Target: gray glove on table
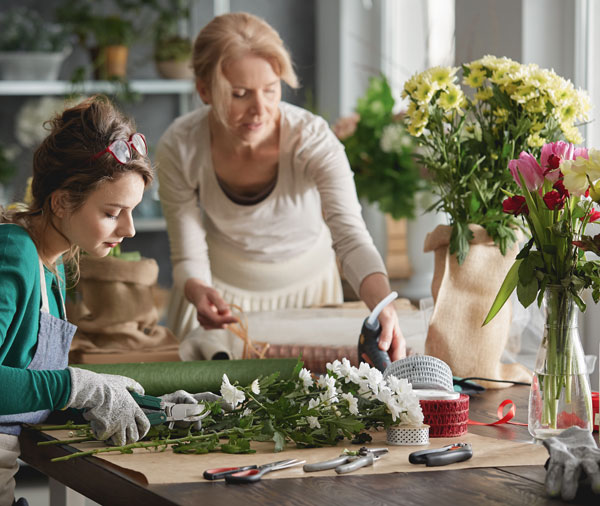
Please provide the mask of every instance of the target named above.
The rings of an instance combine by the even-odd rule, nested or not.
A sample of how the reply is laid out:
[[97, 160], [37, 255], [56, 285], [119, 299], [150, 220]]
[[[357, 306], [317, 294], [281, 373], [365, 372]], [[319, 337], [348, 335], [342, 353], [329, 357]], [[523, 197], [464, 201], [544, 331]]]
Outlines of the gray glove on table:
[[590, 479], [592, 491], [596, 494], [600, 494], [600, 450], [597, 446], [590, 431], [575, 426], [566, 430], [559, 435], [542, 441], [549, 453], [550, 457], [547, 463], [546, 489], [550, 496], [555, 497], [560, 494], [563, 500], [571, 500], [575, 498], [582, 471]]
[[151, 426], [148, 419], [142, 410], [134, 400], [129, 391], [134, 391], [139, 394], [144, 395], [144, 390], [141, 385], [132, 379], [122, 376], [98, 373], [74, 367], [69, 367], [71, 378], [71, 393], [66, 407], [71, 408], [84, 409], [83, 417], [90, 422], [91, 429], [96, 437], [101, 440], [107, 440], [111, 443], [118, 446], [135, 442], [146, 434]]
[[[163, 401], [178, 404], [197, 404], [200, 402], [215, 402], [219, 401], [224, 410], [230, 410], [231, 406], [222, 399], [222, 397], [211, 392], [204, 392], [193, 394], [191, 394], [184, 390], [178, 390], [172, 393], [166, 394], [158, 397]], [[187, 422], [177, 422], [176, 425], [180, 427], [188, 427], [192, 425], [194, 430], [201, 430], [201, 420], [210, 414], [210, 411], [205, 410], [205, 411]]]

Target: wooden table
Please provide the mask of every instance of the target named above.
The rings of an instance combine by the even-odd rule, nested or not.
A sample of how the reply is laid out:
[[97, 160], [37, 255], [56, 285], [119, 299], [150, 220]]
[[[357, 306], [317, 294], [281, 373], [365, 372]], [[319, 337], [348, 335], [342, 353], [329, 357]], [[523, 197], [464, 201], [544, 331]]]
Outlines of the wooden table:
[[[367, 476], [326, 477], [306, 479], [276, 479], [243, 486], [233, 486], [220, 482], [204, 482], [164, 485], [145, 485], [106, 462], [93, 457], [75, 459], [61, 463], [51, 463], [49, 459], [72, 452], [68, 447], [50, 446], [37, 447], [36, 442], [50, 438], [38, 432], [25, 430], [21, 438], [22, 459], [43, 473], [101, 504], [110, 506], [153, 505], [206, 505], [227, 506], [259, 504], [264, 505], [370, 505], [412, 504], [441, 506], [446, 505], [522, 505], [561, 504], [560, 500], [551, 500], [546, 495], [544, 486], [545, 472], [543, 466], [529, 466], [384, 474]], [[505, 390], [488, 391], [479, 396], [472, 397], [470, 403], [470, 418], [482, 422], [496, 421], [497, 407], [504, 399], [511, 398], [517, 407], [516, 421], [526, 422], [528, 387], [513, 387]], [[519, 441], [531, 441], [526, 427], [511, 425], [490, 427], [471, 426], [470, 431], [481, 435]], [[580, 491], [575, 501], [567, 504], [600, 504], [600, 497], [593, 495], [588, 487]]]

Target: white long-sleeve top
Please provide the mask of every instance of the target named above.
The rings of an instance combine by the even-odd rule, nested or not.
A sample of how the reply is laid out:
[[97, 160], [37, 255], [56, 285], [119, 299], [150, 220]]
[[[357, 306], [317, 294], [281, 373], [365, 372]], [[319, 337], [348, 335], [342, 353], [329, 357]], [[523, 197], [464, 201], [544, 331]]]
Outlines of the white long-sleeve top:
[[174, 282], [182, 286], [188, 278], [195, 277], [211, 285], [211, 275], [206, 234], [250, 260], [268, 263], [286, 260], [309, 250], [319, 237], [325, 224], [329, 227], [335, 252], [340, 260], [344, 274], [357, 294], [361, 283], [368, 274], [387, 271], [363, 221], [351, 170], [343, 146], [334, 135], [325, 120], [299, 107], [281, 102], [280, 107], [281, 114], [279, 159], [277, 182], [272, 192], [262, 201], [254, 205], [239, 205], [228, 198], [219, 184], [212, 162], [208, 116], [211, 107], [202, 107], [175, 120], [160, 139], [156, 153], [160, 200], [166, 220], [170, 243]]

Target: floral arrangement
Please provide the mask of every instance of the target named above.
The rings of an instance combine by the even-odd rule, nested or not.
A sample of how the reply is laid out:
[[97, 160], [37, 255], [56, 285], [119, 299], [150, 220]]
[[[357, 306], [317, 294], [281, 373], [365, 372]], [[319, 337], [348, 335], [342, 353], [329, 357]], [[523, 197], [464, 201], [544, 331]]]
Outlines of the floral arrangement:
[[333, 127], [334, 132], [344, 145], [355, 179], [358, 195], [365, 198], [372, 203], [377, 202], [381, 211], [388, 213], [395, 219], [414, 216], [414, 201], [415, 193], [424, 188], [424, 183], [413, 157], [414, 143], [403, 124], [401, 115], [393, 114], [395, 102], [389, 85], [385, 76], [371, 77], [366, 94], [358, 100], [354, 115], [340, 119]]
[[[600, 212], [596, 205], [600, 200], [600, 150], [577, 148], [571, 144], [560, 141], [542, 146], [540, 161], [529, 152], [521, 152], [519, 158], [509, 161], [508, 170], [520, 191], [514, 193], [506, 191], [507, 197], [503, 203], [503, 212], [509, 215], [522, 217], [532, 237], [520, 251], [501, 288], [484, 324], [492, 319], [515, 289], [521, 303], [527, 308], [536, 298], [539, 304], [546, 298], [546, 333], [542, 344], [546, 349], [547, 375], [538, 379], [540, 389], [545, 392], [542, 425], [557, 428], [557, 404], [562, 391], [570, 403], [571, 389], [569, 377], [587, 373], [587, 369], [578, 367], [575, 361], [580, 350], [575, 349], [572, 340], [573, 316], [570, 301], [574, 301], [582, 312], [587, 308], [581, 297], [582, 289], [591, 288], [594, 302], [600, 301], [600, 261], [586, 259], [585, 251], [600, 253], [600, 234], [593, 237], [585, 235], [587, 224], [600, 220]], [[591, 420], [591, 396], [585, 407]], [[589, 384], [584, 395], [589, 395]]]
[[[274, 441], [274, 452], [282, 451], [288, 442], [300, 447], [333, 446], [345, 438], [363, 443], [372, 439], [365, 431], [385, 428], [396, 425], [421, 426], [424, 419], [418, 399], [407, 380], [391, 376], [384, 379], [381, 372], [365, 363], [356, 368], [346, 359], [327, 364], [327, 373], [317, 379], [299, 362], [289, 379], [281, 379], [277, 373], [254, 380], [251, 385], [244, 387], [233, 383], [224, 374], [220, 390], [222, 401], [204, 403], [210, 414], [203, 418], [201, 430], [183, 429], [168, 429], [164, 426], [153, 427], [143, 441], [121, 447], [98, 448], [61, 457], [54, 460], [65, 460], [79, 456], [112, 451], [130, 453], [133, 448], [163, 448], [170, 445], [175, 453], [204, 453], [220, 450], [227, 453], [254, 453], [250, 445], [251, 441]], [[89, 427], [85, 426], [78, 434], [84, 438], [78, 441], [93, 439]]]
[[428, 170], [433, 189], [439, 199], [431, 208], [446, 212], [450, 217], [453, 228], [450, 250], [461, 264], [467, 256], [472, 233], [468, 227], [469, 223], [483, 226], [504, 254], [516, 240], [514, 215], [502, 213], [503, 190], [516, 191], [515, 183], [506, 169], [509, 160], [516, 158], [521, 151], [528, 150], [537, 158], [543, 144], [563, 139], [575, 143], [582, 142], [576, 126], [578, 121], [585, 121], [590, 107], [587, 95], [553, 72], [533, 64], [524, 65], [509, 59], [487, 56], [462, 66], [462, 82], [468, 91], [464, 92], [458, 84], [458, 68], [434, 67], [412, 77], [404, 84], [403, 97], [408, 99], [409, 105], [405, 118], [408, 132], [417, 139], [420, 147], [419, 160]]

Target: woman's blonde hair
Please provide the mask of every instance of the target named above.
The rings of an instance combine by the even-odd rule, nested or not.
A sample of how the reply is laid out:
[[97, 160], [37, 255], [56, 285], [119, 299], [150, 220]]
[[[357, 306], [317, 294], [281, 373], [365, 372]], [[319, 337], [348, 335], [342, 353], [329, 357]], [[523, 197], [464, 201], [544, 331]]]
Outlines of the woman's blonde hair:
[[203, 82], [209, 89], [212, 97], [212, 106], [217, 119], [224, 124], [231, 100], [231, 87], [223, 72], [224, 67], [232, 60], [251, 54], [264, 58], [271, 64], [275, 73], [293, 89], [299, 86], [298, 79], [294, 70], [290, 55], [278, 33], [264, 20], [256, 16], [243, 12], [235, 12], [216, 17], [202, 29], [195, 40], [193, 54], [193, 68], [196, 79]]

